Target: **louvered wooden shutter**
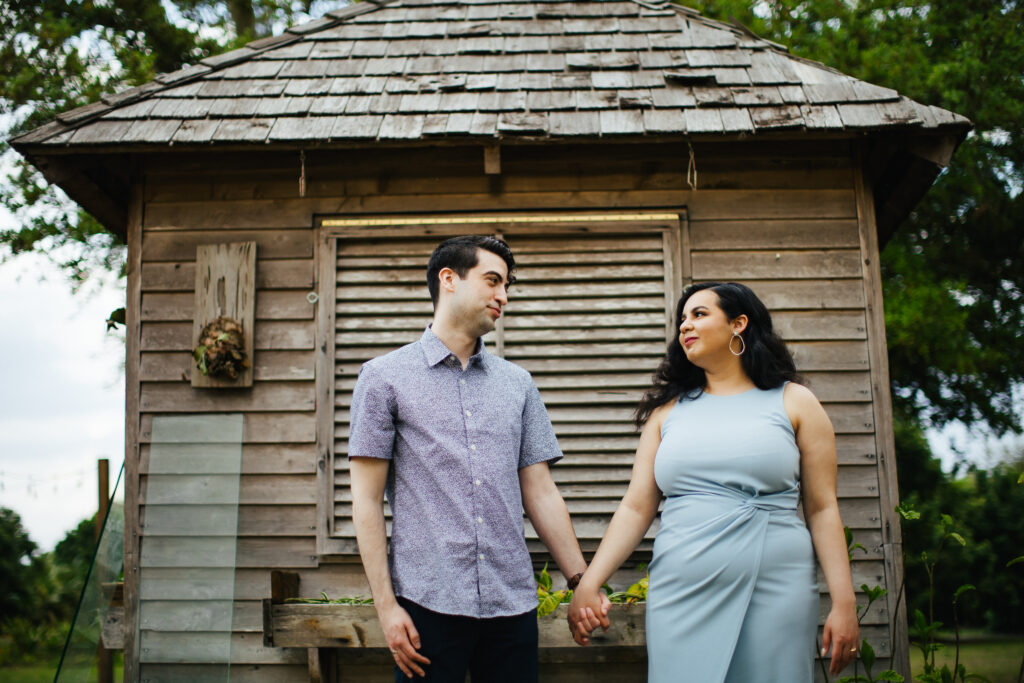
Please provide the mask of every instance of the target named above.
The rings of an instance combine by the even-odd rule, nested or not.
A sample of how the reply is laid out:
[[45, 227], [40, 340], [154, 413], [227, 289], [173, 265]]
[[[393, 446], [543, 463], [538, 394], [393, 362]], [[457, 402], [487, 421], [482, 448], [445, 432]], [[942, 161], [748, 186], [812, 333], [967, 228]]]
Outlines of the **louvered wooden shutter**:
[[[551, 470], [568, 506], [583, 549], [595, 548], [628, 483], [638, 436], [632, 425], [632, 413], [664, 351], [675, 301], [681, 288], [680, 217], [674, 214], [620, 215], [593, 216], [569, 215], [461, 218], [459, 224], [443, 218], [405, 220], [391, 227], [391, 237], [377, 220], [374, 238], [361, 237], [357, 221], [338, 221], [347, 229], [336, 241], [334, 430], [333, 473], [333, 510], [330, 550], [339, 553], [355, 552], [347, 462], [348, 417], [352, 392], [361, 363], [419, 338], [432, 316], [425, 280], [426, 261], [438, 241], [451, 234], [493, 234], [508, 241], [517, 259], [517, 278], [498, 328], [484, 338], [489, 351], [507, 358], [531, 372], [549, 412], [565, 458]], [[544, 551], [529, 523], [525, 530], [532, 551]], [[644, 544], [652, 540], [656, 524]]]

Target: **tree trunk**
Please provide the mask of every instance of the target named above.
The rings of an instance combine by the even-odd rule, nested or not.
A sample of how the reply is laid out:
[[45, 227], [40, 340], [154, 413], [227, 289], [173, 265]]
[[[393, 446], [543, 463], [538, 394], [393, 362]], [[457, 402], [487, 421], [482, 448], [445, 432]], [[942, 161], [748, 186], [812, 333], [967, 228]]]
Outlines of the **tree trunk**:
[[255, 38], [255, 15], [252, 0], [228, 0], [227, 5], [234, 24], [237, 36], [242, 37]]

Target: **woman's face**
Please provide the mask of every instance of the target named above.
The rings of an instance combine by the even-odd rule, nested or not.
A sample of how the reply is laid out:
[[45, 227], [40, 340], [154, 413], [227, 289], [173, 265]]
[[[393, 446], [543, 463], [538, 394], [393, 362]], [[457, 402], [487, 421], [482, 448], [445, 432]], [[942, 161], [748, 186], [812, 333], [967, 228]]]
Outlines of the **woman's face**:
[[[706, 289], [695, 293], [685, 302], [679, 332], [679, 341], [689, 361], [701, 367], [709, 360], [731, 354], [728, 348], [734, 332], [742, 332], [746, 325], [746, 316], [740, 316], [731, 322], [719, 305], [719, 296], [711, 289]], [[738, 350], [740, 343], [734, 342]]]

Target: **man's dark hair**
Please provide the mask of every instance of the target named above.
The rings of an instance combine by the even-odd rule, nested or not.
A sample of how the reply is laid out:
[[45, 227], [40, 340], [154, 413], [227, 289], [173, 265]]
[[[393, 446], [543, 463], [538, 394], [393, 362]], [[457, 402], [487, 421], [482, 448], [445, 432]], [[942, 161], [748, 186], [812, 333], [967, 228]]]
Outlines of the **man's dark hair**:
[[448, 239], [436, 247], [429, 261], [426, 274], [428, 287], [434, 307], [436, 308], [439, 295], [439, 272], [445, 268], [450, 268], [461, 278], [465, 278], [468, 272], [478, 264], [477, 249], [484, 249], [501, 257], [506, 263], [508, 270], [508, 287], [514, 283], [515, 262], [510, 248], [504, 241], [491, 236], [467, 235]]

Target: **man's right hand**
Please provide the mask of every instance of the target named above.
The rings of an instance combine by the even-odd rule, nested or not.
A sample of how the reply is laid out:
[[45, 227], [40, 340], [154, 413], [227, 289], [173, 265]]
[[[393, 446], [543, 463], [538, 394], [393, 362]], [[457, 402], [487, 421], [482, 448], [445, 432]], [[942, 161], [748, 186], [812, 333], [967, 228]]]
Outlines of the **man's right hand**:
[[421, 646], [420, 638], [412, 620], [406, 610], [396, 603], [393, 607], [384, 610], [379, 616], [388, 646], [398, 666], [407, 677], [411, 678], [415, 676], [424, 677], [426, 673], [422, 667], [430, 664], [429, 660], [417, 651]]

